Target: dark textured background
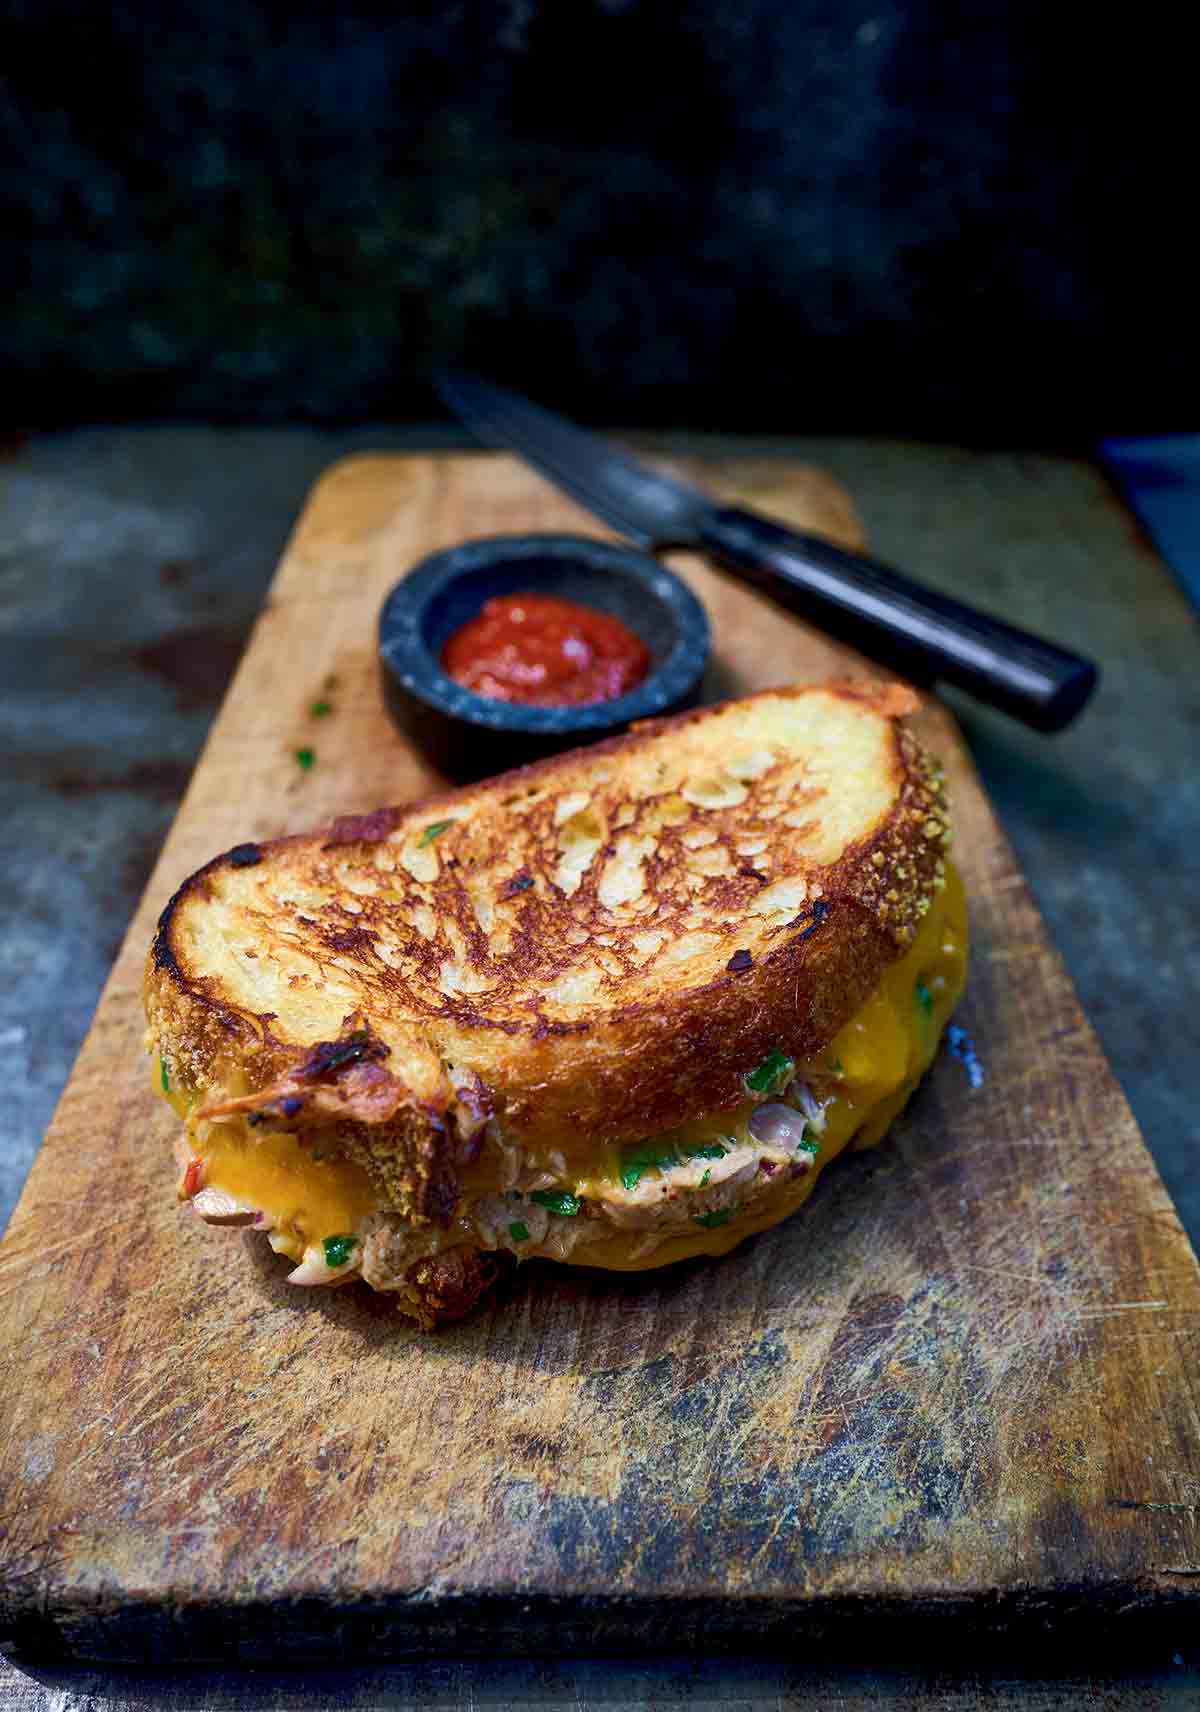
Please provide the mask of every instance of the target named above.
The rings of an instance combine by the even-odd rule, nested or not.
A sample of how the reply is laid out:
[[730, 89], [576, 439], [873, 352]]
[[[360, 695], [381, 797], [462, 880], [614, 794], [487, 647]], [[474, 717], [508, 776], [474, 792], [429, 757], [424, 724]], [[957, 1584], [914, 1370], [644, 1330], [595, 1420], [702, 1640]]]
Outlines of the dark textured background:
[[881, 431], [1028, 443], [1186, 425], [1191, 276], [1176, 238], [1191, 200], [1178, 128], [1189, 58], [1174, 37], [1181, 25], [1144, 7], [1111, 26], [1100, 13], [1012, 0], [688, 0], [462, 0], [444, 4], [118, 1], [110, 6], [0, 0], [0, 221], [13, 300], [0, 318], [1, 412], [18, 428], [100, 418], [399, 419], [437, 415], [423, 379], [432, 360], [467, 362], [602, 420], [742, 429]]

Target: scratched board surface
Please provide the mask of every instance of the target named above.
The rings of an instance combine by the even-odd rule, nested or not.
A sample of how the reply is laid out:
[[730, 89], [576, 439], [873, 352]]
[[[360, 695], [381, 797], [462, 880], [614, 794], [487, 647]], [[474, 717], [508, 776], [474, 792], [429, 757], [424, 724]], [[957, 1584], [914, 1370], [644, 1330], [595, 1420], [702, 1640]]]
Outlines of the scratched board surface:
[[[374, 658], [374, 617], [390, 584], [425, 553], [475, 534], [595, 526], [510, 459], [376, 456], [335, 466], [310, 499], [114, 972], [0, 1255], [0, 1334], [9, 1357], [0, 1408], [0, 1636], [24, 1655], [171, 1660], [224, 1656], [379, 1656], [388, 1652], [709, 1645], [758, 1637], [800, 1645], [847, 1626], [863, 1658], [871, 1635], [928, 1619], [961, 1634], [1173, 1614], [1200, 1594], [1197, 1264], [946, 713], [931, 704], [918, 721], [947, 766], [973, 925], [972, 977], [960, 1017], [978, 1055], [944, 1053], [885, 1145], [832, 1167], [803, 1214], [719, 1261], [624, 1277], [532, 1263], [472, 1320], [429, 1337], [364, 1290], [296, 1291], [261, 1237], [206, 1228], [173, 1201], [175, 1117], [153, 1095], [142, 1047], [141, 966], [156, 914], [184, 876], [221, 848], [425, 792], [438, 781], [384, 716]], [[862, 664], [728, 577], [680, 558], [714, 621], [713, 695], [814, 678]], [[854, 545], [858, 527], [846, 496], [821, 474], [786, 463], [725, 464], [701, 472], [713, 486]]]

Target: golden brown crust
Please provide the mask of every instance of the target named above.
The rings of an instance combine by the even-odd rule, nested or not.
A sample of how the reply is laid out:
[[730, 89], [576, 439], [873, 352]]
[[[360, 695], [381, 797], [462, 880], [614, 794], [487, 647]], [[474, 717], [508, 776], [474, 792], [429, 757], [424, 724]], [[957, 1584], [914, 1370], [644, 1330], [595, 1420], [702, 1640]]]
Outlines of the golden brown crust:
[[[341, 819], [328, 831], [237, 848], [190, 877], [163, 912], [147, 966], [145, 995], [152, 1036], [185, 1090], [213, 1102], [308, 1096], [301, 1121], [335, 1122], [344, 1147], [378, 1173], [416, 1221], [448, 1222], [472, 1098], [489, 1098], [506, 1132], [530, 1144], [569, 1131], [611, 1141], [652, 1133], [744, 1099], [743, 1074], [777, 1046], [799, 1059], [818, 1054], [905, 949], [940, 880], [947, 829], [939, 769], [896, 720], [916, 703], [900, 685], [841, 684], [775, 691], [645, 725], [622, 737], [411, 806]], [[295, 1080], [322, 1042], [345, 1042], [358, 1027], [383, 1044], [366, 1090], [361, 1059], [331, 1067], [316, 1092]]]

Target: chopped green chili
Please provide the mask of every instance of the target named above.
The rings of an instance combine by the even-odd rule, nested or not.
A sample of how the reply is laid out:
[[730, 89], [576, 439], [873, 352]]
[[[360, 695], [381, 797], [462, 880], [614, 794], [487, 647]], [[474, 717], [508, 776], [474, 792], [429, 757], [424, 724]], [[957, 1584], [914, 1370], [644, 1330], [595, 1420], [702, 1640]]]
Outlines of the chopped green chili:
[[632, 1192], [648, 1170], [666, 1171], [695, 1160], [715, 1160], [725, 1157], [728, 1149], [720, 1143], [703, 1144], [685, 1148], [678, 1152], [668, 1147], [642, 1142], [624, 1151], [619, 1178], [626, 1189]]
[[923, 983], [917, 983], [915, 991], [916, 1002], [927, 1018], [932, 1015], [933, 1001], [932, 994], [928, 986]]
[[418, 842], [418, 847], [425, 847], [437, 838], [454, 823], [450, 818], [432, 823], [426, 826]]
[[522, 1221], [517, 1221], [510, 1224], [508, 1228], [510, 1236], [515, 1240], [521, 1242], [529, 1241], [530, 1234], [526, 1225]]
[[647, 1171], [670, 1169], [681, 1162], [677, 1154], [670, 1150], [649, 1142], [641, 1142], [624, 1151], [620, 1173], [621, 1181], [626, 1190], [632, 1191]]
[[311, 770], [315, 762], [315, 751], [310, 747], [301, 747], [295, 751], [295, 758], [300, 767], [305, 771]]
[[540, 1190], [532, 1192], [529, 1198], [536, 1203], [563, 1216], [576, 1216], [581, 1208], [581, 1201], [569, 1191]]
[[815, 1157], [820, 1153], [820, 1145], [817, 1141], [810, 1139], [806, 1130], [804, 1137], [799, 1144], [799, 1149]]
[[333, 710], [332, 705], [329, 701], [322, 699], [318, 699], [311, 704], [310, 711], [311, 716], [317, 718], [325, 717], [331, 714]]
[[773, 1048], [765, 1060], [744, 1078], [746, 1087], [752, 1092], [763, 1093], [773, 1090], [790, 1077], [794, 1069], [794, 1061], [778, 1048]]
[[711, 1169], [706, 1169], [700, 1181], [699, 1186], [700, 1188], [704, 1188], [708, 1184], [711, 1177]]
[[731, 1217], [734, 1209], [730, 1208], [721, 1209], [696, 1216], [696, 1222], [702, 1226], [709, 1229], [716, 1228], [725, 1224]]
[[701, 1159], [708, 1160], [715, 1160], [725, 1157], [728, 1149], [720, 1143], [711, 1143], [687, 1150], [685, 1157], [689, 1160]]
[[164, 1059], [160, 1057], [160, 1069], [161, 1085], [164, 1092], [169, 1092], [170, 1085], [167, 1067]]
[[326, 1264], [332, 1268], [344, 1266], [349, 1260], [357, 1239], [353, 1234], [329, 1236], [323, 1239], [322, 1247]]

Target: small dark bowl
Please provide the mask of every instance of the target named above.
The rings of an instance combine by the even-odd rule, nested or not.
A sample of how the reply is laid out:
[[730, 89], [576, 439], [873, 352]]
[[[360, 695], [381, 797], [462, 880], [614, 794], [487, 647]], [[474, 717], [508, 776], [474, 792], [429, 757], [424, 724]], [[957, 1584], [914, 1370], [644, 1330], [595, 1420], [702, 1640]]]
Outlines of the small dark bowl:
[[[646, 554], [595, 539], [549, 534], [488, 537], [436, 553], [419, 563], [389, 594], [380, 612], [379, 637], [385, 695], [392, 715], [443, 772], [456, 779], [472, 779], [623, 731], [633, 721], [692, 706], [710, 651], [710, 629], [701, 603], [677, 576]], [[497, 701], [461, 687], [438, 664], [445, 641], [495, 595], [527, 590], [575, 601], [614, 615], [640, 636], [652, 655], [651, 671], [639, 686], [617, 699], [568, 707], [540, 707]]]

